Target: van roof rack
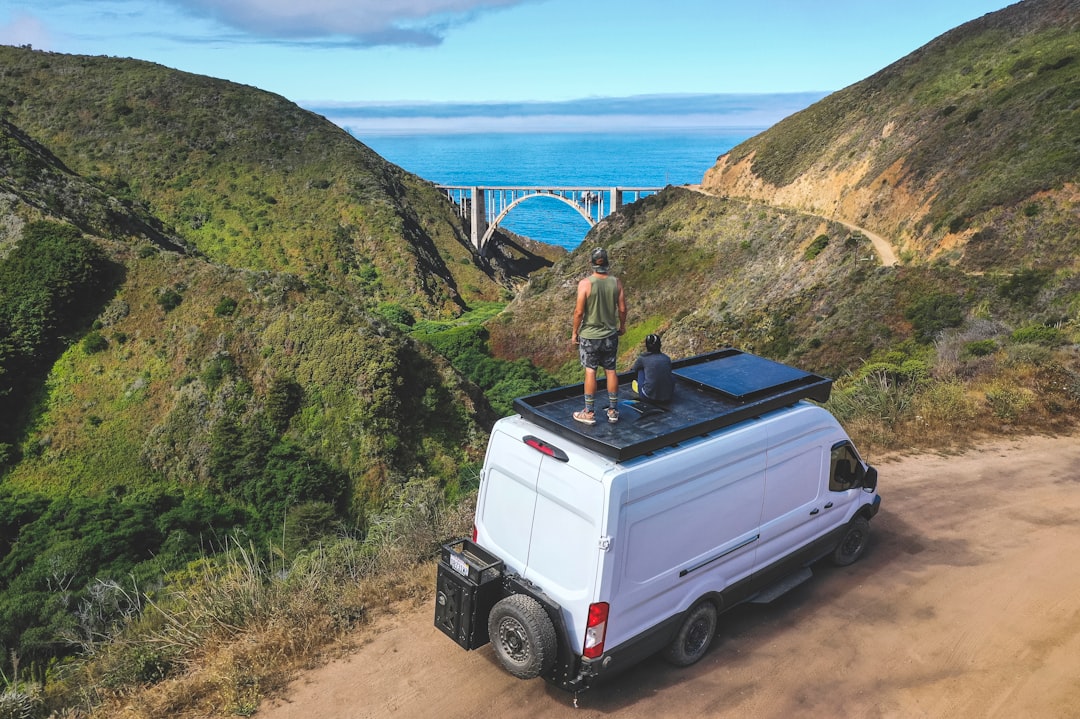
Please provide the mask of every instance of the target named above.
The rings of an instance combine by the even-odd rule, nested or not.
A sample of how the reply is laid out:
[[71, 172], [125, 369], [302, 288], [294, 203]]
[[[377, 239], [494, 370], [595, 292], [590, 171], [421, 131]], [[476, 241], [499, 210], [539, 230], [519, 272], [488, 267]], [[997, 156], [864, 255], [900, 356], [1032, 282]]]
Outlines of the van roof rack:
[[[672, 362], [675, 390], [671, 401], [660, 404], [637, 398], [629, 389], [633, 374], [619, 373], [620, 395], [620, 422], [606, 423], [599, 411], [597, 425], [586, 425], [575, 421], [571, 415], [582, 406], [583, 384], [569, 385], [514, 399], [514, 408], [523, 416], [563, 437], [617, 461], [624, 461], [729, 426], [805, 399], [822, 403], [828, 400], [832, 383], [830, 379], [732, 348], [724, 349]], [[603, 374], [599, 372], [596, 407], [606, 407], [606, 384]]]

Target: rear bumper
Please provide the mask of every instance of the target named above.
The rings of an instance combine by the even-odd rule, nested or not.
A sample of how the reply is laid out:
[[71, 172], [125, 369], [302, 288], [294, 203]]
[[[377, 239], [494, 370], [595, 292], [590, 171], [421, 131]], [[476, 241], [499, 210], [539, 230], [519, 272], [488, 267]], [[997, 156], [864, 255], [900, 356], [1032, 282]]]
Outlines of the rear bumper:
[[881, 499], [880, 495], [875, 494], [872, 502], [870, 505], [870, 518], [874, 517], [879, 512], [881, 503]]

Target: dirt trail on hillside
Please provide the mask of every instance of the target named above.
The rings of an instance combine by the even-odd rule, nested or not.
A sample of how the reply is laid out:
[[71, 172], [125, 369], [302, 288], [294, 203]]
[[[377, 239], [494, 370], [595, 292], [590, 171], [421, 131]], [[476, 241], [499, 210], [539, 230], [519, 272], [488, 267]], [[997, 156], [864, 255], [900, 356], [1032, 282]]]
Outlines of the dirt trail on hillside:
[[675, 669], [653, 657], [607, 684], [573, 697], [538, 680], [520, 682], [500, 669], [489, 647], [467, 653], [433, 627], [433, 604], [396, 613], [365, 629], [354, 654], [299, 677], [284, 697], [262, 703], [257, 719], [472, 719], [768, 717], [998, 717], [1056, 718], [1080, 716], [1080, 547], [1080, 436], [1023, 438], [989, 444], [963, 454], [903, 457], [879, 463], [882, 512], [873, 520], [871, 542], [864, 557], [850, 567], [815, 566], [815, 577], [770, 605], [745, 605], [722, 616], [718, 639], [702, 661], [687, 669]]
[[[899, 261], [891, 243], [884, 237], [867, 229], [834, 217], [826, 217], [807, 212], [799, 209], [795, 211], [838, 223], [853, 231], [865, 235], [871, 242], [882, 265], [886, 267], [895, 266]], [[713, 197], [718, 196], [706, 190], [700, 185], [685, 185], [684, 188]]]

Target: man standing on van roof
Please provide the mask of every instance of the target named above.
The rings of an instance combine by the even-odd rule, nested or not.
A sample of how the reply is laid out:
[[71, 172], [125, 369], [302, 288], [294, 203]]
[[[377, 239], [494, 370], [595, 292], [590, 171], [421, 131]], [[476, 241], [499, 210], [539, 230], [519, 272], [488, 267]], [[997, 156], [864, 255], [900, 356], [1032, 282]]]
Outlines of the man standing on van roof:
[[627, 310], [623, 286], [620, 280], [609, 275], [609, 260], [607, 251], [600, 247], [592, 251], [590, 258], [591, 275], [579, 281], [573, 321], [572, 342], [579, 345], [580, 361], [585, 371], [584, 391], [585, 409], [573, 414], [575, 420], [591, 425], [596, 424], [594, 408], [598, 366], [605, 370], [609, 406], [606, 411], [608, 422], [618, 422], [618, 380], [616, 369], [619, 336], [624, 335]]

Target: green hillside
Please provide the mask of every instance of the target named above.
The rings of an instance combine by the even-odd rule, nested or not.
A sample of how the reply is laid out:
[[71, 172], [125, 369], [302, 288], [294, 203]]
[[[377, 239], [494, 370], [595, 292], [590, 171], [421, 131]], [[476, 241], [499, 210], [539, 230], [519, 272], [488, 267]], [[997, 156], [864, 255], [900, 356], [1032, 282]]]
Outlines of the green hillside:
[[717, 195], [753, 198], [855, 223], [888, 237], [908, 262], [945, 262], [974, 270], [1016, 267], [1077, 269], [1077, 185], [1080, 157], [1080, 3], [1075, 0], [1027, 0], [954, 29], [870, 77], [829, 96], [728, 152], [705, 176], [703, 186]]
[[[630, 366], [648, 332], [659, 332], [671, 356], [683, 357], [731, 344], [839, 378], [832, 407], [870, 448], [965, 440], [979, 432], [1071, 424], [1080, 401], [1080, 365], [1068, 347], [1080, 340], [1080, 32], [1080, 1], [1028, 0], [955, 29], [873, 76], [820, 101], [722, 155], [698, 188], [673, 188], [634, 204], [594, 228], [580, 250], [532, 282], [490, 326], [493, 348], [502, 357], [528, 356], [567, 382], [581, 381], [575, 350], [569, 343], [574, 288], [592, 246], [606, 246], [627, 289], [630, 329], [620, 344], [622, 368]], [[900, 265], [884, 267], [867, 235], [838, 221], [886, 236], [901, 257]]]
[[[362, 540], [410, 482], [426, 483], [448, 498], [467, 491], [493, 415], [487, 396], [435, 348], [446, 329], [498, 308], [522, 273], [546, 266], [558, 252], [504, 235], [484, 259], [474, 252], [453, 209], [432, 185], [393, 166], [329, 122], [269, 93], [132, 60], [70, 56], [0, 47], [0, 477], [0, 672], [9, 677], [16, 664], [40, 680], [54, 661], [79, 651], [85, 631], [80, 608], [105, 586], [129, 578], [139, 586], [159, 586], [164, 575], [243, 538], [264, 553], [272, 546], [286, 560], [327, 536]], [[544, 378], [482, 357], [485, 388], [511, 377], [526, 389]], [[103, 610], [106, 625], [124, 615], [115, 607]], [[407, 334], [413, 324], [424, 331], [425, 343]]]
[[312, 282], [331, 284], [359, 299], [401, 302], [416, 315], [435, 316], [460, 313], [471, 301], [499, 299], [500, 292], [487, 269], [474, 259], [456, 216], [430, 184], [390, 164], [336, 126], [278, 96], [250, 87], [185, 73], [137, 60], [64, 55], [0, 46], [0, 104], [7, 120], [55, 156], [66, 168], [121, 202], [138, 206], [162, 222], [163, 230], [214, 262], [245, 269], [290, 272]]

